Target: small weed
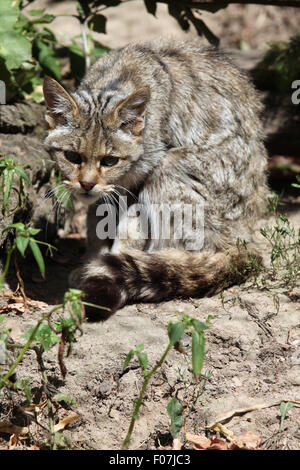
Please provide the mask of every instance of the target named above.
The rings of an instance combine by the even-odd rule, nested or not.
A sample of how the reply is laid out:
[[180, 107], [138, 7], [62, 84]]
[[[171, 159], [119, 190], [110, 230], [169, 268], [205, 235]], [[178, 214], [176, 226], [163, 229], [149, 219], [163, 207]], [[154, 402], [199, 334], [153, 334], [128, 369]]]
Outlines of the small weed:
[[[135, 423], [139, 418], [140, 409], [142, 405], [144, 396], [150, 379], [162, 365], [171, 349], [173, 348], [180, 352], [184, 352], [180, 344], [183, 333], [188, 329], [192, 331], [192, 368], [195, 379], [199, 378], [202, 370], [205, 353], [205, 341], [204, 332], [209, 326], [192, 317], [184, 315], [181, 321], [176, 322], [170, 321], [168, 325], [168, 330], [169, 342], [164, 352], [156, 364], [152, 369], [148, 370], [148, 359], [147, 355], [143, 350], [145, 345], [141, 344], [135, 349], [131, 349], [126, 358], [123, 365], [123, 370], [127, 367], [131, 360], [136, 355], [140, 365], [144, 379], [138, 399], [134, 403], [134, 408], [131, 420], [127, 434], [123, 442], [122, 449], [128, 450]], [[167, 410], [171, 419], [172, 432], [177, 435], [180, 430], [183, 423], [179, 410], [181, 406], [175, 398], [168, 406]]]
[[52, 250], [55, 250], [56, 248], [49, 244], [41, 241], [34, 238], [40, 231], [40, 229], [32, 228], [29, 224], [25, 225], [19, 221], [18, 223], [12, 224], [4, 228], [3, 232], [10, 230], [15, 230], [15, 237], [11, 247], [8, 251], [5, 264], [4, 269], [0, 277], [0, 289], [4, 287], [3, 281], [7, 274], [10, 264], [12, 254], [17, 250], [21, 253], [22, 257], [25, 257], [26, 250], [29, 247], [32, 253], [39, 268], [41, 274], [44, 278], [45, 272], [45, 263], [40, 249], [39, 244], [46, 246], [52, 256]]
[[[2, 215], [5, 216], [11, 215], [18, 210], [23, 207], [25, 198], [25, 183], [31, 184], [29, 179], [23, 167], [17, 164], [13, 158], [9, 157], [3, 158], [3, 155], [0, 155], [2, 158], [0, 161], [0, 179], [1, 181], [0, 190], [3, 194], [2, 205]], [[18, 202], [16, 207], [11, 211], [7, 214], [8, 204], [8, 200], [11, 194], [13, 187], [14, 178], [16, 175], [19, 179]]]
[[[260, 233], [268, 242], [271, 248], [270, 267], [265, 270], [264, 274], [261, 278], [261, 283], [264, 288], [273, 288], [287, 286], [290, 288], [294, 287], [299, 278], [300, 268], [300, 230], [297, 231], [291, 224], [287, 216], [278, 212], [278, 197], [276, 194], [270, 202], [270, 210], [274, 217], [274, 226], [261, 228]], [[269, 286], [269, 281], [273, 282]]]
[[[74, 399], [65, 394], [59, 393], [55, 387], [48, 381], [47, 372], [44, 363], [44, 354], [48, 352], [52, 347], [58, 344], [58, 361], [63, 379], [67, 372], [64, 360], [64, 354], [65, 346], [67, 345], [67, 356], [70, 354], [77, 335], [78, 330], [83, 335], [82, 327], [82, 323], [84, 319], [84, 309], [83, 292], [76, 289], [69, 289], [65, 294], [63, 303], [55, 307], [45, 314], [41, 318], [34, 327], [26, 332], [22, 337], [27, 340], [25, 344], [15, 343], [9, 336], [10, 331], [4, 328], [0, 328], [0, 354], [1, 364], [7, 364], [9, 369], [6, 373], [2, 374], [0, 369], [0, 390], [5, 389], [11, 392], [23, 392], [29, 405], [32, 401], [32, 390], [30, 384], [31, 377], [23, 378], [17, 380], [15, 371], [22, 360], [27, 351], [31, 350], [35, 352], [39, 370], [41, 375], [41, 387], [46, 394], [48, 426], [36, 421], [47, 434], [48, 438], [46, 445], [53, 449], [68, 445], [66, 438], [62, 433], [56, 432], [54, 424], [60, 408], [69, 409], [76, 405]], [[11, 350], [18, 350], [20, 351], [16, 359], [12, 359]], [[3, 314], [0, 318], [0, 322], [3, 321]], [[55, 314], [57, 319], [52, 319]]]

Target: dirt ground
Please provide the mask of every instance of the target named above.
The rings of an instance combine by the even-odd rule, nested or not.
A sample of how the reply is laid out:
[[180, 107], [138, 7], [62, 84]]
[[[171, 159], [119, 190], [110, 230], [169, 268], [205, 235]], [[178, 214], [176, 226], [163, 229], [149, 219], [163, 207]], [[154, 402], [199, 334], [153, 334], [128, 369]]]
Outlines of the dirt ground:
[[[182, 343], [188, 350], [186, 356], [172, 349], [161, 369], [150, 381], [139, 420], [135, 424], [130, 449], [172, 449], [169, 418], [166, 409], [170, 398], [176, 396], [184, 408], [186, 420], [186, 431], [196, 435], [226, 438], [223, 434], [204, 428], [219, 421], [236, 436], [249, 432], [261, 437], [260, 449], [300, 449], [300, 286], [283, 288], [259, 289], [250, 282], [232, 287], [213, 297], [194, 299], [178, 299], [158, 304], [142, 304], [126, 306], [104, 323], [86, 322], [83, 327], [84, 334], [78, 338], [72, 353], [65, 361], [68, 373], [63, 381], [57, 361], [57, 346], [44, 355], [49, 382], [60, 392], [65, 393], [77, 400], [72, 410], [80, 416], [64, 431], [72, 444], [66, 448], [79, 449], [120, 449], [128, 428], [133, 408], [133, 402], [137, 397], [143, 380], [136, 360], [123, 371], [122, 366], [128, 351], [143, 342], [152, 367], [159, 359], [168, 343], [167, 326], [171, 319], [179, 319], [182, 314], [190, 315], [204, 322], [209, 315], [213, 315], [210, 328], [206, 334], [206, 353], [202, 378], [197, 382], [192, 377], [190, 356], [191, 334], [185, 334]], [[67, 286], [67, 274], [75, 267], [84, 251], [84, 238], [70, 233], [66, 228], [58, 242], [59, 251], [54, 258], [47, 260], [47, 280], [41, 279], [34, 265], [29, 261], [22, 271], [28, 297], [41, 303], [31, 304], [27, 313], [8, 288], [0, 300], [0, 312], [5, 314], [4, 327], [11, 327], [11, 335], [15, 341], [20, 341], [20, 335], [34, 326], [42, 314], [61, 301]], [[271, 40], [285, 39], [296, 31], [300, 13], [292, 9], [280, 12], [278, 8], [249, 6], [245, 7], [235, 6], [214, 15], [204, 14], [208, 24], [221, 39], [223, 47], [237, 48], [241, 43], [255, 52], [260, 51]], [[157, 19], [146, 14], [141, 2], [135, 2], [108, 11], [108, 35], [101, 38], [106, 45], [116, 47], [134, 39], [150, 38], [166, 32], [183, 36], [173, 19], [168, 17], [164, 5], [158, 8]], [[34, 352], [27, 352], [17, 370], [17, 378], [30, 378], [36, 404], [42, 400], [40, 391], [41, 383]], [[23, 449], [30, 445], [42, 446], [42, 431], [36, 424], [30, 423], [30, 440], [19, 440], [16, 448]], [[291, 224], [300, 229], [300, 197], [295, 196], [286, 208]], [[55, 24], [57, 30], [66, 40], [76, 32], [71, 23], [60, 17]], [[25, 425], [19, 415], [11, 412], [2, 397], [0, 407], [1, 419], [8, 418], [20, 426]], [[297, 401], [289, 411], [280, 431], [280, 401]], [[257, 230], [257, 240], [267, 266], [270, 261], [270, 248]], [[68, 13], [74, 2], [47, 2], [47, 8], [57, 13], [67, 6]], [[0, 449], [9, 448], [9, 435], [2, 433], [0, 437]], [[183, 448], [193, 448], [182, 430], [180, 437]], [[12, 395], [16, 409], [24, 404], [19, 397]], [[70, 410], [59, 411], [59, 418], [70, 415]], [[232, 417], [225, 419], [226, 413], [238, 410]], [[262, 220], [261, 225], [272, 225], [272, 220]], [[7, 287], [14, 288], [14, 281]], [[261, 409], [256, 405], [267, 405]], [[250, 409], [242, 413], [239, 409]]]

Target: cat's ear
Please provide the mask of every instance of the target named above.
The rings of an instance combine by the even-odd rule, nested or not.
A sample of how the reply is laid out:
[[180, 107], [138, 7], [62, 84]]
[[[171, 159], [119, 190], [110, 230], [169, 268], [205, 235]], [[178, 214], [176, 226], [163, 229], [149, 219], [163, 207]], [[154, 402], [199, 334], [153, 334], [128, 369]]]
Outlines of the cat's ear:
[[74, 99], [57, 81], [47, 75], [44, 79], [43, 87], [43, 91], [46, 105], [47, 109], [46, 119], [50, 127], [53, 128], [65, 121], [67, 116], [76, 117], [79, 113], [78, 105]]
[[126, 129], [131, 133], [136, 136], [140, 135], [144, 127], [145, 123], [145, 114], [146, 106], [150, 98], [150, 89], [147, 85], [137, 90], [130, 95], [119, 103], [115, 109], [113, 113], [112, 120], [114, 123], [118, 121]]

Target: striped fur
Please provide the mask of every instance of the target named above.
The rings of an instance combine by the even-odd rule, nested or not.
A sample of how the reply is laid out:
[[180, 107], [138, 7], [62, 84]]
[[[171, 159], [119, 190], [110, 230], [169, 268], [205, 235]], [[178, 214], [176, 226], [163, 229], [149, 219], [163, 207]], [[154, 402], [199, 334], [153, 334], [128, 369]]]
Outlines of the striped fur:
[[[236, 67], [224, 53], [201, 45], [198, 40], [182, 41], [161, 39], [147, 43], [132, 44], [103, 56], [92, 66], [76, 91], [70, 94], [52, 79], [46, 78], [44, 86], [49, 133], [44, 143], [58, 164], [65, 178], [64, 184], [88, 207], [88, 226], [90, 258], [81, 276], [81, 286], [85, 291], [90, 302], [109, 307], [112, 313], [129, 301], [158, 301], [178, 295], [198, 295], [237, 280], [232, 274], [231, 265], [247, 266], [246, 255], [235, 248], [237, 237], [251, 243], [253, 227], [263, 210], [268, 191], [266, 183], [266, 156], [259, 114], [262, 108], [259, 98], [247, 76]], [[96, 235], [97, 218], [95, 214], [97, 201], [116, 201], [121, 194], [129, 196], [130, 205], [136, 200], [145, 206], [152, 229], [152, 239], [137, 241], [133, 236], [136, 229], [135, 222], [130, 219], [129, 236], [125, 241], [118, 237], [112, 242], [99, 240]], [[157, 237], [158, 215], [153, 205], [178, 203], [191, 204], [204, 204], [204, 242], [197, 252], [189, 252], [189, 234], [181, 239], [164, 239]], [[126, 212], [120, 219], [120, 226], [130, 218]], [[110, 166], [105, 165], [108, 157], [118, 162]]]
[[[87, 267], [83, 277], [82, 287], [90, 303], [110, 308], [110, 311], [96, 309], [92, 307], [87, 307], [87, 314], [90, 318], [107, 319], [120, 308], [129, 302], [158, 302], [176, 297], [185, 297], [214, 294], [221, 289], [245, 280], [252, 268], [250, 262], [254, 258], [249, 256], [249, 252], [242, 247], [234, 247], [225, 252], [213, 253], [209, 252], [193, 253], [171, 249], [158, 251], [154, 253], [149, 253], [137, 250], [125, 250], [118, 255], [108, 253], [101, 256]], [[258, 267], [262, 259], [256, 254], [256, 262]]]

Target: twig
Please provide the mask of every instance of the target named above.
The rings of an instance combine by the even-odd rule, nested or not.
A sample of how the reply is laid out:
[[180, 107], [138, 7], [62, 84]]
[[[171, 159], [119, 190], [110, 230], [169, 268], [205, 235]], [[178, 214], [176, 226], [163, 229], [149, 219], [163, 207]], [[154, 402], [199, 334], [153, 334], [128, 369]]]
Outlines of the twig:
[[16, 274], [19, 282], [19, 288], [22, 294], [24, 301], [24, 305], [27, 311], [28, 311], [27, 297], [26, 296], [25, 292], [24, 283], [19, 271], [19, 269], [17, 261], [16, 250], [14, 253], [14, 262]]

